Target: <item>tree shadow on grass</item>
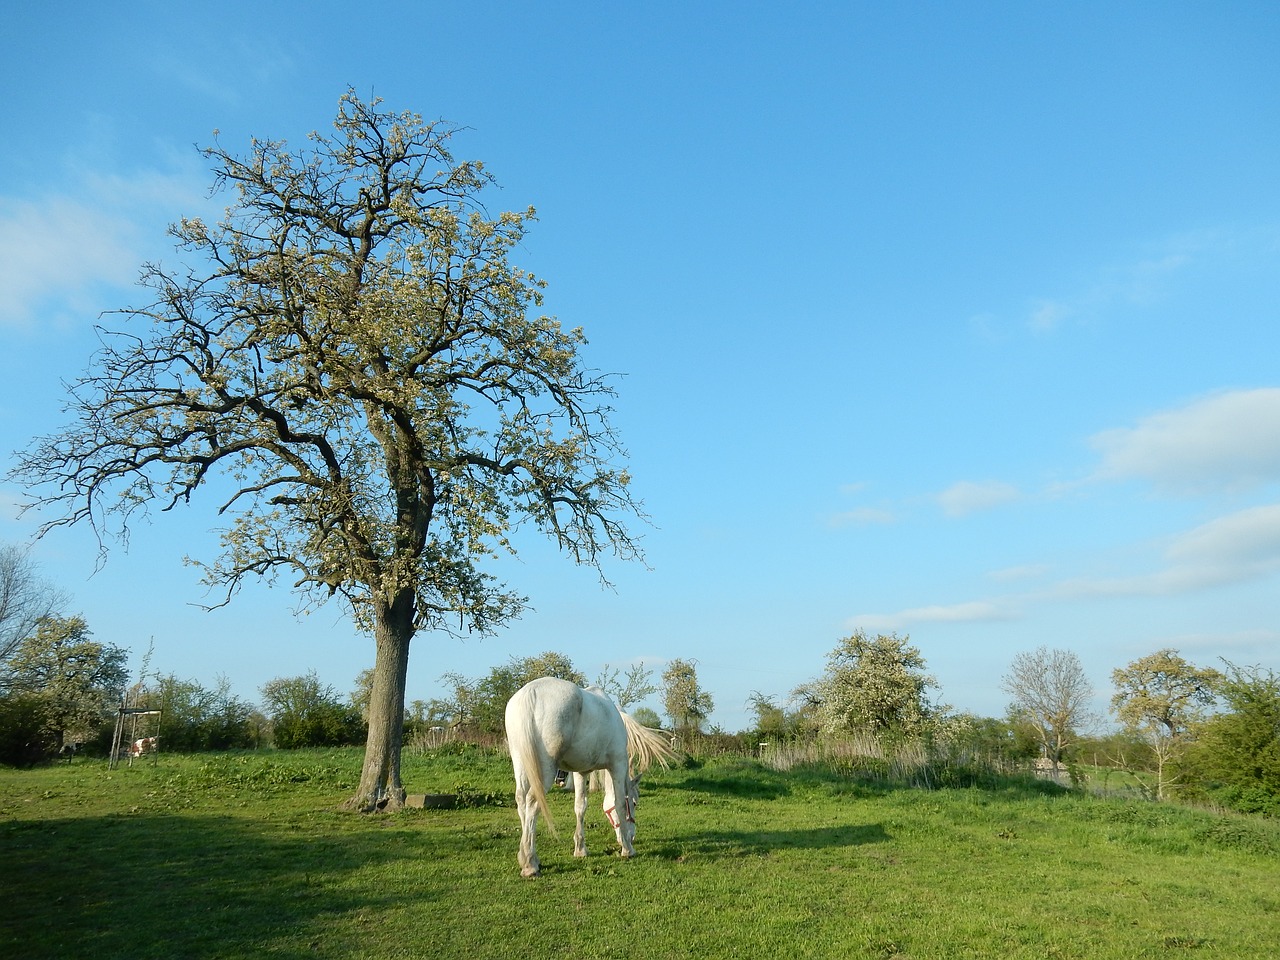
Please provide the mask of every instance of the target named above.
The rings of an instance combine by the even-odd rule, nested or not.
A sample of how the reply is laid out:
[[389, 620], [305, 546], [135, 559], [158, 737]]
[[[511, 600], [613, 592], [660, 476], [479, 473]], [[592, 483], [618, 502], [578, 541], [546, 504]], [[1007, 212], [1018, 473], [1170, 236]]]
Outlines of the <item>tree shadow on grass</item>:
[[414, 863], [465, 852], [473, 841], [406, 829], [382, 829], [368, 821], [355, 827], [333, 828], [333, 824], [267, 823], [226, 816], [134, 815], [0, 822], [0, 897], [7, 906], [0, 914], [0, 955], [36, 960], [47, 958], [208, 958], [266, 956], [277, 958], [356, 955], [361, 945], [352, 942], [352, 917], [385, 915], [390, 911], [430, 909], [450, 896], [437, 876], [413, 870]]

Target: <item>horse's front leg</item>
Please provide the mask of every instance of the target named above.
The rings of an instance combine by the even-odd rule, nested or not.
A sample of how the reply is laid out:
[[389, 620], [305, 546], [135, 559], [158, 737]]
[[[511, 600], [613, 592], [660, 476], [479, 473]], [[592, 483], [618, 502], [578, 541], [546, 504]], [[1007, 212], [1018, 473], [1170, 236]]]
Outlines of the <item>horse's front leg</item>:
[[587, 849], [585, 843], [585, 815], [588, 804], [588, 796], [589, 784], [588, 775], [574, 772], [575, 801], [574, 806], [576, 822], [574, 836], [574, 857], [587, 857]]
[[621, 849], [619, 854], [626, 859], [635, 855], [633, 840], [635, 832], [634, 810], [631, 804], [628, 789], [628, 771], [625, 763], [618, 768], [610, 770], [611, 789], [605, 799], [606, 814], [615, 830], [616, 836]]

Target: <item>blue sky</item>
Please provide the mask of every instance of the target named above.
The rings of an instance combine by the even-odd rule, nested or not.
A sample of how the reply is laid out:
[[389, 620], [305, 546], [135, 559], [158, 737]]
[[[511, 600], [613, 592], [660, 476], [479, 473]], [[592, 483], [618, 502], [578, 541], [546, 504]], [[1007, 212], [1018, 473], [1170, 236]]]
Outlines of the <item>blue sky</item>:
[[[1000, 680], [1016, 653], [1043, 645], [1075, 651], [1105, 704], [1111, 669], [1168, 645], [1197, 663], [1280, 664], [1280, 12], [1270, 3], [413, 4], [246, 4], [68, 3], [11, 9], [0, 45], [5, 141], [0, 166], [0, 458], [62, 424], [63, 383], [85, 370], [98, 313], [140, 300], [133, 283], [143, 260], [173, 257], [164, 225], [209, 210], [209, 175], [194, 147], [213, 137], [238, 150], [252, 135], [298, 141], [329, 124], [345, 88], [461, 125], [456, 155], [485, 160], [503, 188], [490, 204], [540, 213], [516, 260], [549, 281], [546, 310], [588, 333], [587, 363], [620, 374], [616, 421], [652, 525], [642, 529], [649, 567], [609, 565], [613, 591], [537, 542], [501, 570], [535, 608], [495, 638], [417, 637], [410, 667], [410, 698], [437, 696], [444, 672], [480, 676], [509, 657], [558, 649], [594, 678], [604, 666], [693, 658], [724, 729], [745, 728], [753, 690], [779, 698], [822, 672], [826, 654], [853, 629], [906, 633], [923, 654], [947, 704], [986, 716], [1005, 712]], [[249, 589], [231, 607], [205, 614], [197, 573], [182, 556], [213, 557], [213, 499], [141, 526], [95, 575], [97, 548], [89, 530], [54, 532], [34, 549], [43, 574], [69, 592], [99, 639], [153, 655], [151, 668], [210, 683], [221, 674], [248, 700], [266, 680], [312, 670], [344, 692], [373, 652], [336, 605], [298, 619], [284, 587]], [[35, 526], [15, 510], [25, 491], [0, 484], [0, 541], [23, 543]]]

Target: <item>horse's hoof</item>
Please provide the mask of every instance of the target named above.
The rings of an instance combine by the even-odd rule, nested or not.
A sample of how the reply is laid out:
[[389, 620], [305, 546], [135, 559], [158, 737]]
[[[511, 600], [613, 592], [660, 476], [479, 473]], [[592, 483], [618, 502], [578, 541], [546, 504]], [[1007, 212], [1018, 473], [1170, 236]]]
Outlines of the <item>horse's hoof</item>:
[[530, 879], [536, 878], [540, 876], [540, 868], [536, 867], [524, 867], [521, 872], [523, 878]]

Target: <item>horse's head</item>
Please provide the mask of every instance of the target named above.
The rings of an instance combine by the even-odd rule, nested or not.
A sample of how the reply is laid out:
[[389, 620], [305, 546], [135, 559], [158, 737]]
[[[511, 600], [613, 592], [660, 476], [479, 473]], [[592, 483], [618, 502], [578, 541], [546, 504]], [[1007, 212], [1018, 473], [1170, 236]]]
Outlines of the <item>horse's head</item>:
[[616, 796], [612, 783], [607, 780], [603, 804], [605, 816], [618, 833], [619, 841], [633, 841], [636, 827], [635, 818], [639, 800], [639, 775], [629, 775], [626, 779], [625, 790], [622, 796]]

